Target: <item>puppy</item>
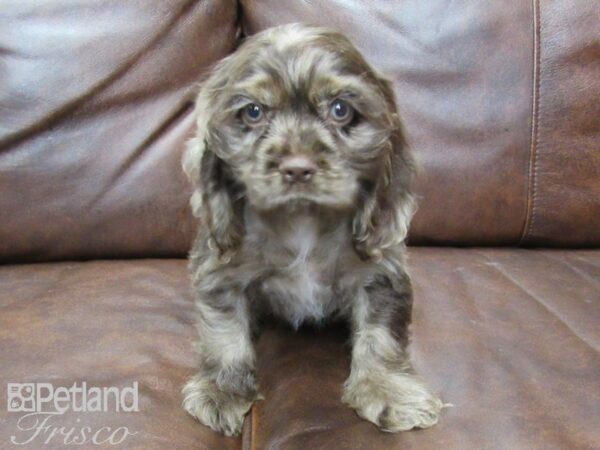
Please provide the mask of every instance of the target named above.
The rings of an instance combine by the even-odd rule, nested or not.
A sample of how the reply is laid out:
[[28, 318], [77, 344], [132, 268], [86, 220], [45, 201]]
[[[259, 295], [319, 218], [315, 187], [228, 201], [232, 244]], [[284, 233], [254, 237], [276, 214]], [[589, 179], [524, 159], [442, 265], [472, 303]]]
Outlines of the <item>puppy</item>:
[[219, 63], [203, 85], [197, 100], [197, 133], [184, 155], [183, 167], [194, 187], [191, 203], [194, 215], [200, 219], [199, 231], [189, 258], [198, 316], [200, 370], [183, 388], [185, 410], [204, 424], [227, 435], [239, 435], [245, 415], [259, 396], [254, 371], [256, 357], [252, 341], [258, 317], [266, 313], [297, 326], [304, 322], [319, 322], [334, 316], [348, 319], [353, 330], [351, 371], [344, 385], [343, 401], [365, 419], [390, 432], [433, 426], [443, 405], [413, 372], [408, 349], [412, 302], [411, 283], [405, 270], [404, 241], [414, 208], [410, 188], [414, 165], [404, 142], [391, 84], [372, 69], [346, 37], [328, 29], [293, 24], [272, 28], [247, 39], [236, 52]]

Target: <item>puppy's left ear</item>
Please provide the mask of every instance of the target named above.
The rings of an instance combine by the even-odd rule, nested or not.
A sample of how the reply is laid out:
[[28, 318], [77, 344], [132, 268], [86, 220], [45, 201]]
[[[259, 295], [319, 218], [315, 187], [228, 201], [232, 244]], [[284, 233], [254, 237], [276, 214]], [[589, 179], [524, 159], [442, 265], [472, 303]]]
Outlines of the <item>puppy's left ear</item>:
[[217, 114], [213, 109], [213, 100], [212, 93], [217, 89], [212, 85], [221, 78], [213, 75], [203, 87], [198, 97], [196, 108], [197, 124], [196, 136], [189, 141], [183, 156], [183, 168], [194, 189], [190, 202], [193, 215], [200, 220], [200, 225], [208, 234], [208, 246], [222, 256], [232, 252], [238, 247], [244, 234], [243, 211], [243, 198], [231, 172], [231, 168], [222, 157], [225, 152], [223, 145], [216, 135], [211, 119]]
[[207, 141], [202, 139], [204, 135], [200, 134], [188, 142], [188, 148], [184, 154], [183, 163], [184, 170], [195, 188], [190, 201], [193, 215], [200, 219], [200, 226], [206, 227], [209, 233], [209, 246], [223, 255], [233, 250], [239, 245], [244, 231], [244, 226], [242, 218], [243, 210], [243, 203], [230, 174], [228, 165], [207, 145]]
[[378, 86], [385, 99], [387, 107], [386, 119], [390, 130], [390, 136], [386, 145], [381, 154], [377, 177], [374, 182], [364, 193], [360, 207], [353, 220], [354, 248], [363, 259], [381, 260], [385, 249], [401, 244], [406, 238], [410, 222], [416, 208], [415, 202], [411, 192], [412, 181], [415, 171], [415, 163], [406, 145], [397, 109], [392, 83], [383, 77], [377, 77]]

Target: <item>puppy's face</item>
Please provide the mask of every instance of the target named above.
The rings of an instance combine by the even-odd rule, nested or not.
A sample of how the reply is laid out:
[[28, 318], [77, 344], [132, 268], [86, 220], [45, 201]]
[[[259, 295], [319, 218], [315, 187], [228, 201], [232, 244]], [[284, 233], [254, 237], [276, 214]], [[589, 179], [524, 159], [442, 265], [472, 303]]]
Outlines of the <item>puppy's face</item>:
[[356, 251], [365, 258], [379, 258], [384, 249], [401, 243], [406, 235], [413, 208], [409, 185], [413, 168], [412, 160], [405, 148], [391, 84], [377, 75], [345, 36], [331, 30], [295, 24], [273, 28], [251, 37], [233, 54], [218, 64], [203, 85], [197, 100], [198, 131], [184, 156], [184, 168], [196, 188], [192, 200], [193, 213], [205, 222], [215, 248], [222, 252], [237, 248], [245, 233], [243, 214], [245, 204], [264, 211], [296, 203], [315, 204], [337, 210], [351, 211], [353, 239]]
[[208, 113], [200, 118], [207, 121], [206, 145], [228, 164], [236, 179], [243, 183], [249, 203], [260, 209], [269, 209], [296, 201], [307, 201], [338, 208], [353, 206], [361, 189], [371, 189], [381, 163], [379, 158], [387, 149], [391, 133], [390, 104], [382, 87], [382, 82], [346, 38], [336, 33], [312, 27], [287, 26], [270, 30], [249, 40], [216, 69], [217, 76], [204, 92]]

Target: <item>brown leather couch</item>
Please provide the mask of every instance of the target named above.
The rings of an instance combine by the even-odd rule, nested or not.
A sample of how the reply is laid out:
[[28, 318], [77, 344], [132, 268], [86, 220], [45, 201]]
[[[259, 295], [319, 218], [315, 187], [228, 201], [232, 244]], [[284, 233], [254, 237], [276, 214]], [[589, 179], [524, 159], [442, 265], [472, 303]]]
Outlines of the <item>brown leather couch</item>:
[[[69, 430], [127, 427], [131, 434], [116, 449], [600, 449], [600, 69], [600, 2], [564, 0], [507, 2], [502, 0], [423, 1], [171, 0], [85, 0], [9, 0], [0, 3], [0, 260], [0, 448], [69, 448], [64, 439]], [[181, 150], [193, 127], [192, 104], [198, 81], [210, 65], [232, 51], [241, 38], [273, 25], [295, 21], [324, 24], [346, 32], [374, 65], [393, 78], [408, 139], [422, 168], [418, 184], [420, 207], [411, 231], [410, 265], [416, 291], [412, 349], [417, 368], [446, 402], [452, 403], [435, 428], [398, 434], [384, 434], [340, 403], [341, 387], [350, 367], [346, 332], [338, 326], [294, 333], [282, 327], [268, 327], [258, 341], [258, 369], [264, 400], [256, 404], [247, 418], [242, 438], [223, 438], [193, 420], [180, 408], [182, 383], [194, 372], [194, 318], [184, 258], [195, 228], [188, 209], [189, 188], [180, 169]], [[65, 387], [81, 381], [100, 387], [139, 385], [139, 412], [71, 412], [51, 417], [49, 427], [21, 446], [37, 430], [20, 420], [24, 413], [8, 411], [8, 383], [47, 383]], [[98, 448], [89, 441], [79, 448]]]

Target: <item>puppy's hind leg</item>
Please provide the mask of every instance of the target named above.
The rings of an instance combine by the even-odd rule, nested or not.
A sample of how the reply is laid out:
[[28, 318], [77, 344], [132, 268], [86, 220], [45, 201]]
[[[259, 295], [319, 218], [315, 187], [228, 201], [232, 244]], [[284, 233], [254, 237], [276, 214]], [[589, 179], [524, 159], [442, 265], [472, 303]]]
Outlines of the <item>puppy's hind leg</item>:
[[215, 290], [210, 296], [210, 302], [203, 300], [203, 296], [196, 302], [200, 316], [198, 325], [199, 337], [197, 345], [200, 356], [200, 370], [184, 387], [182, 391], [184, 396], [183, 407], [194, 417], [207, 426], [228, 436], [232, 436], [240, 434], [245, 416], [255, 400], [259, 398], [257, 384], [253, 373], [255, 357], [252, 345], [246, 299], [244, 294], [231, 290]]
[[359, 416], [375, 424], [384, 431], [393, 432], [409, 430], [413, 428], [427, 428], [437, 423], [439, 414], [443, 404], [414, 372], [411, 365], [408, 352], [408, 326], [410, 322], [412, 299], [409, 279], [404, 274], [394, 287], [388, 276], [380, 275], [369, 285], [360, 291], [356, 296], [353, 311], [353, 346], [351, 368], [351, 373], [344, 386], [343, 401], [356, 410]]

